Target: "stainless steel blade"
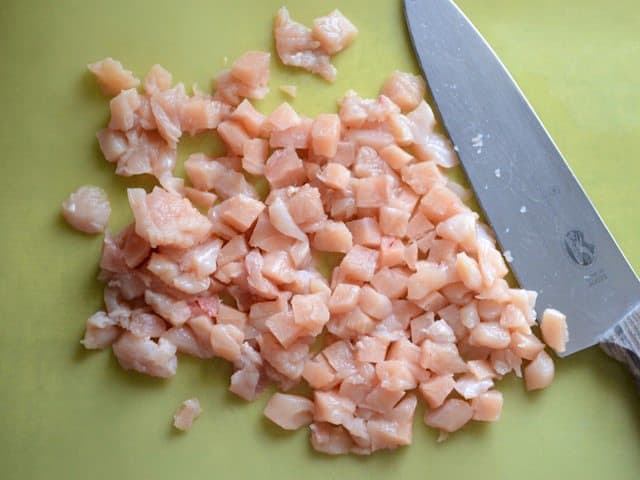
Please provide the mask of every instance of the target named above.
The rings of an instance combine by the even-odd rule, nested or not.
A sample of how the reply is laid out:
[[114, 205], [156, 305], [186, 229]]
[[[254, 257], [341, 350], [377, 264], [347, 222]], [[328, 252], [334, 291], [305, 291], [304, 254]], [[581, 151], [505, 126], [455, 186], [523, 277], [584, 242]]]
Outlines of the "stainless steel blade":
[[405, 15], [415, 50], [443, 123], [459, 153], [460, 159], [480, 203], [494, 230], [505, 255], [514, 258], [510, 265], [521, 287], [539, 291], [537, 307], [539, 314], [546, 307], [555, 307], [567, 315], [570, 334], [567, 355], [597, 343], [600, 336], [640, 302], [640, 282], [537, 116], [508, 72], [486, 42], [457, 6], [451, 0], [405, 0]]

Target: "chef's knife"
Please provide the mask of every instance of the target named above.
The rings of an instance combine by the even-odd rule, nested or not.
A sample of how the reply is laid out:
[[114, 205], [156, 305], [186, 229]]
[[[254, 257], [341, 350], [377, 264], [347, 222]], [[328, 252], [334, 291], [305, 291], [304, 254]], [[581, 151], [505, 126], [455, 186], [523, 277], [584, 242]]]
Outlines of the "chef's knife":
[[516, 278], [522, 287], [539, 291], [537, 311], [553, 306], [567, 315], [570, 338], [565, 356], [598, 343], [607, 353], [628, 366], [640, 387], [640, 282], [552, 140], [515, 82], [487, 43], [458, 7], [450, 0], [404, 0], [405, 16], [415, 51], [437, 108], [479, 202], [492, 227]]

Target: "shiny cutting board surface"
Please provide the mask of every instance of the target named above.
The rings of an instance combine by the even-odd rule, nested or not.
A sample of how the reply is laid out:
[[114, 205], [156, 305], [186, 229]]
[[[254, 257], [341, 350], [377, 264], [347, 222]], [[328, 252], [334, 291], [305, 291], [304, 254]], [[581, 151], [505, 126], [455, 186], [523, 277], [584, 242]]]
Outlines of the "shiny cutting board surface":
[[[119, 179], [101, 157], [94, 135], [108, 120], [108, 102], [84, 68], [87, 63], [111, 55], [142, 77], [152, 63], [162, 63], [178, 81], [208, 87], [211, 76], [248, 49], [272, 49], [271, 22], [280, 1], [223, 0], [82, 2], [71, 0], [22, 2], [10, 0], [0, 4], [0, 145], [3, 156], [0, 195], [0, 460], [4, 479], [223, 478], [314, 479], [347, 478], [474, 478], [483, 479], [596, 478], [637, 479], [640, 468], [640, 399], [624, 369], [595, 348], [557, 362], [556, 381], [548, 390], [528, 395], [521, 381], [510, 376], [497, 385], [505, 394], [503, 417], [497, 424], [474, 424], [437, 445], [437, 434], [421, 424], [422, 408], [416, 414], [413, 446], [367, 458], [322, 456], [309, 449], [307, 431], [281, 432], [260, 415], [268, 395], [249, 405], [226, 391], [231, 368], [222, 361], [205, 362], [180, 357], [177, 377], [164, 381], [122, 371], [110, 351], [86, 352], [79, 344], [85, 319], [101, 306], [101, 287], [96, 278], [101, 239], [73, 232], [61, 219], [58, 206], [69, 193], [82, 184], [96, 184], [108, 190], [114, 211], [109, 227], [116, 230], [130, 221], [124, 187], [151, 184], [140, 179]], [[640, 269], [640, 210], [637, 206], [640, 144], [640, 93], [636, 84], [640, 71], [639, 8], [633, 0], [597, 1], [460, 0], [459, 4], [494, 47], [525, 92], [606, 221], [636, 271]], [[280, 84], [297, 84], [299, 93], [291, 105], [308, 116], [334, 109], [336, 100], [350, 87], [365, 96], [375, 95], [385, 77], [394, 69], [417, 71], [398, 0], [347, 0], [332, 2], [287, 1], [292, 17], [305, 23], [337, 6], [361, 29], [356, 43], [335, 58], [339, 79], [332, 85], [272, 61], [271, 94], [257, 105], [266, 112], [287, 98], [277, 89]], [[187, 435], [171, 429], [171, 416], [181, 401], [194, 395], [199, 398], [205, 411]], [[202, 138], [181, 143], [180, 155], [216, 146]]]

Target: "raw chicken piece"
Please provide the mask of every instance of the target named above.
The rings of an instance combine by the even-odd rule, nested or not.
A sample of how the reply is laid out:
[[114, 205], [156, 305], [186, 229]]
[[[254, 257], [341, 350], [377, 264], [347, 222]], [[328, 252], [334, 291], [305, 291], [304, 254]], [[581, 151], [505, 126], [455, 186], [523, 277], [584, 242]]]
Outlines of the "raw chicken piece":
[[289, 394], [275, 393], [270, 399], [264, 409], [264, 415], [280, 427], [287, 430], [295, 430], [311, 423], [313, 419], [314, 409], [314, 405], [312, 401], [304, 397]]
[[354, 244], [361, 245], [372, 248], [380, 246], [381, 240], [381, 235], [378, 223], [374, 218], [366, 217], [355, 220], [345, 223], [351, 233]]
[[199, 340], [192, 329], [187, 324], [180, 327], [173, 327], [162, 334], [161, 339], [164, 339], [170, 342], [176, 346], [178, 352], [198, 358], [205, 359], [212, 358], [214, 354], [209, 343], [208, 339]]
[[175, 146], [182, 135], [181, 120], [181, 114], [183, 107], [187, 102], [188, 98], [183, 84], [179, 83], [175, 87], [157, 93], [152, 96], [150, 100], [151, 110], [159, 133], [170, 146]]
[[558, 353], [565, 352], [567, 343], [569, 338], [569, 334], [566, 321], [566, 316], [560, 312], [554, 309], [545, 309], [540, 324], [540, 329], [545, 343]]
[[109, 95], [115, 95], [119, 93], [123, 90], [134, 88], [140, 84], [140, 80], [134, 77], [131, 71], [125, 70], [121, 63], [109, 57], [88, 65], [88, 69], [94, 74], [99, 85], [104, 94]]
[[87, 320], [84, 338], [80, 341], [86, 349], [102, 349], [111, 345], [118, 337], [122, 331], [117, 322], [109, 317], [104, 311], [99, 311], [94, 314]]
[[361, 308], [364, 313], [378, 320], [382, 320], [392, 314], [392, 305], [390, 299], [379, 293], [369, 285], [366, 285], [360, 289], [359, 294], [358, 306]]
[[379, 255], [377, 251], [356, 244], [345, 256], [340, 264], [340, 270], [345, 279], [350, 279], [357, 282], [363, 282], [370, 281], [373, 277], [376, 268]]
[[292, 185], [302, 185], [306, 180], [306, 175], [302, 161], [298, 156], [294, 148], [288, 147], [283, 149], [274, 151], [268, 159], [265, 166], [264, 174], [272, 189], [280, 188]]
[[170, 88], [172, 83], [172, 74], [159, 64], [154, 64], [145, 77], [143, 83], [143, 88], [146, 94], [151, 95], [164, 91]]
[[313, 123], [311, 131], [311, 141], [312, 149], [315, 154], [323, 156], [327, 158], [331, 158], [335, 156], [337, 152], [337, 146], [340, 139], [341, 127], [339, 115], [334, 114], [321, 114], [316, 117]]
[[175, 193], [168, 192], [155, 186], [153, 190], [149, 195], [142, 189], [136, 188], [128, 189], [129, 202], [136, 221], [136, 233], [149, 242], [153, 248], [159, 245], [172, 245], [184, 248], [190, 247], [204, 239], [208, 234], [211, 228], [211, 222], [194, 208], [188, 200]]
[[525, 386], [528, 391], [546, 388], [553, 381], [555, 369], [552, 358], [543, 350], [536, 357], [531, 363], [524, 368], [524, 372]]
[[128, 142], [124, 133], [107, 128], [103, 128], [96, 134], [100, 148], [105, 158], [109, 162], [117, 162], [120, 157], [125, 153], [128, 147]]
[[382, 234], [401, 238], [405, 236], [410, 216], [410, 212], [387, 206], [380, 207], [379, 219], [380, 229]]
[[266, 119], [266, 127], [270, 132], [287, 130], [297, 126], [301, 123], [301, 119], [289, 103], [284, 102], [276, 108]]
[[321, 181], [325, 185], [330, 188], [336, 189], [342, 191], [347, 191], [351, 181], [351, 173], [347, 168], [339, 163], [329, 162], [324, 167], [317, 176], [317, 179]]
[[425, 423], [429, 426], [450, 433], [460, 429], [471, 420], [474, 412], [472, 407], [465, 401], [457, 399], [449, 399], [440, 408], [426, 412], [424, 418]]
[[218, 206], [220, 215], [223, 221], [232, 227], [237, 231], [243, 233], [247, 231], [254, 223], [265, 207], [263, 203], [247, 196], [240, 194], [224, 201]]
[[136, 89], [128, 89], [121, 92], [110, 101], [111, 118], [108, 127], [113, 130], [119, 130], [125, 132], [133, 128], [136, 120], [136, 111], [141, 105], [141, 98]]
[[312, 359], [308, 359], [305, 363], [302, 376], [313, 389], [325, 389], [332, 388], [339, 380], [334, 369], [329, 364], [323, 354], [318, 354]]
[[241, 346], [244, 339], [244, 333], [237, 327], [230, 324], [217, 324], [212, 327], [210, 337], [210, 343], [212, 350], [215, 355], [223, 358], [231, 362], [235, 362], [241, 357]]
[[240, 123], [248, 134], [253, 137], [259, 136], [264, 126], [266, 119], [264, 115], [255, 109], [255, 107], [246, 99], [241, 102], [231, 114], [230, 118]]
[[348, 432], [341, 426], [335, 426], [328, 423], [320, 422], [315, 422], [310, 425], [311, 435], [311, 445], [316, 451], [330, 455], [348, 454], [353, 446], [353, 441]]
[[544, 348], [544, 344], [535, 336], [532, 334], [524, 334], [520, 332], [514, 332], [511, 337], [511, 343], [510, 347], [513, 352], [521, 358], [529, 360], [533, 360]]
[[357, 207], [362, 208], [372, 208], [383, 207], [389, 202], [391, 195], [390, 187], [391, 183], [388, 175], [381, 175], [358, 179], [356, 183], [355, 194]]
[[256, 138], [254, 139], [249, 139], [243, 143], [242, 162], [242, 166], [245, 171], [253, 175], [263, 175], [265, 164], [268, 157], [269, 147], [268, 142], [263, 139]]
[[161, 293], [154, 292], [151, 290], [146, 290], [144, 294], [145, 301], [154, 311], [156, 313], [174, 326], [181, 326], [188, 320], [191, 315], [191, 311], [187, 303], [183, 300], [177, 300]]
[[180, 129], [192, 136], [202, 132], [215, 129], [228, 114], [230, 109], [227, 105], [204, 95], [196, 95], [186, 99], [182, 104], [180, 110]]
[[111, 212], [109, 200], [105, 191], [99, 187], [91, 186], [82, 186], [68, 197], [62, 204], [62, 213], [65, 219], [71, 226], [80, 231], [91, 234], [103, 232], [109, 219]]
[[327, 15], [313, 20], [312, 36], [315, 40], [319, 41], [322, 49], [329, 55], [334, 55], [350, 45], [354, 40], [358, 33], [357, 28], [338, 10], [336, 9]]
[[491, 390], [481, 394], [472, 400], [471, 405], [474, 411], [472, 420], [490, 422], [497, 421], [500, 419], [503, 403], [503, 396], [501, 392], [495, 390]]
[[269, 67], [270, 59], [270, 53], [259, 51], [248, 51], [234, 61], [231, 70], [231, 75], [240, 82], [254, 89], [266, 88], [268, 84], [270, 73]]
[[355, 414], [356, 404], [349, 399], [341, 396], [336, 391], [314, 391], [314, 421], [327, 422], [336, 425], [341, 425]]
[[419, 385], [419, 390], [423, 398], [429, 407], [433, 409], [440, 407], [448, 396], [453, 390], [456, 382], [455, 381], [452, 374], [445, 374], [443, 375], [435, 376], [427, 380]]
[[467, 367], [464, 361], [461, 357], [455, 344], [451, 343], [447, 344], [436, 343], [426, 339], [421, 345], [420, 366], [430, 370], [437, 374], [442, 375], [465, 372]]
[[124, 332], [113, 345], [113, 351], [121, 367], [126, 370], [134, 370], [148, 375], [165, 378], [171, 377], [175, 374], [177, 366], [176, 346], [166, 340], [161, 338], [157, 343], [147, 338], [138, 337], [128, 332]]
[[217, 125], [217, 132], [220, 137], [228, 148], [231, 153], [239, 156], [243, 155], [244, 145], [250, 138], [248, 134], [240, 124], [232, 120], [226, 120]]
[[199, 400], [196, 398], [192, 398], [184, 401], [180, 406], [174, 415], [173, 426], [179, 430], [184, 431], [190, 430], [194, 421], [202, 412]]
[[319, 75], [329, 82], [335, 81], [336, 70], [329, 60], [329, 56], [321, 47], [321, 43], [317, 40], [313, 39], [311, 30], [298, 22], [291, 20], [288, 10], [281, 6], [276, 15], [274, 25], [274, 33], [277, 53], [283, 64], [302, 68]]
[[380, 92], [388, 97], [404, 111], [414, 110], [424, 98], [426, 91], [426, 85], [424, 79], [420, 76], [404, 72], [394, 71], [391, 76], [386, 79]]
[[470, 334], [469, 340], [472, 345], [490, 348], [496, 350], [506, 348], [511, 343], [511, 338], [508, 332], [497, 323], [493, 322], [482, 322], [473, 329]]
[[196, 188], [204, 191], [213, 190], [224, 199], [240, 194], [248, 196], [252, 198], [258, 198], [254, 189], [246, 180], [242, 173], [226, 167], [223, 163], [225, 159], [224, 157], [214, 159], [201, 154], [192, 154], [185, 162], [185, 168], [188, 178], [194, 186]]

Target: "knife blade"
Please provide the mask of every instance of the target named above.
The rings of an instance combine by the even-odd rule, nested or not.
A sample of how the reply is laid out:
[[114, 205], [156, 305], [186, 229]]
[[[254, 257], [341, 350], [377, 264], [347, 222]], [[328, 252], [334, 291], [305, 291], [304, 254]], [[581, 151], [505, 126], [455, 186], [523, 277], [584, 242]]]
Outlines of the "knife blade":
[[601, 342], [607, 352], [630, 364], [640, 375], [640, 282], [561, 154], [514, 80], [478, 31], [452, 0], [404, 0], [405, 16], [414, 49], [444, 126], [455, 148], [480, 205], [489, 221], [520, 285], [539, 292], [537, 312], [550, 306], [567, 314], [570, 337], [564, 356]]

